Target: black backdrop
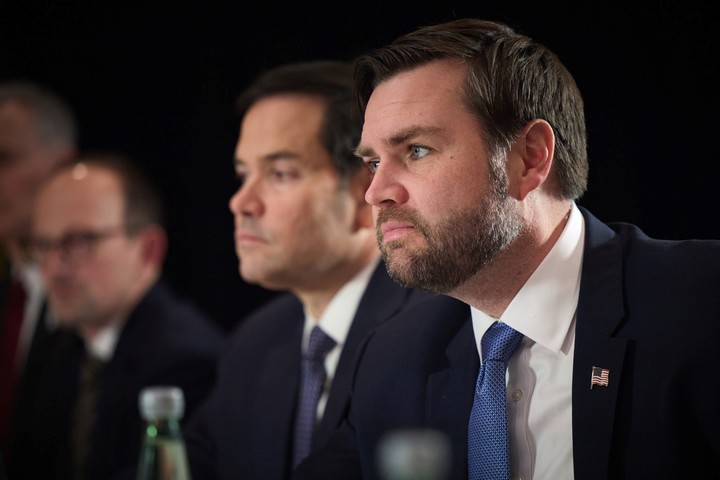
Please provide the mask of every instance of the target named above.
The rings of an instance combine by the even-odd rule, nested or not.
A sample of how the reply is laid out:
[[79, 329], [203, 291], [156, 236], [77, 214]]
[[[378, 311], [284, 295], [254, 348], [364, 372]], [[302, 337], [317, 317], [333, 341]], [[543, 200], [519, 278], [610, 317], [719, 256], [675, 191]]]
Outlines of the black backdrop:
[[397, 4], [390, 2], [256, 2], [104, 1], [90, 0], [43, 2], [28, 0], [0, 0], [0, 80], [26, 78], [45, 84], [67, 98], [79, 115], [82, 149], [114, 149], [143, 161], [166, 197], [170, 246], [165, 275], [178, 290], [192, 298], [228, 328], [270, 295], [262, 289], [242, 283], [238, 275], [227, 202], [235, 187], [232, 160], [237, 124], [232, 107], [233, 98], [250, 79], [265, 68], [290, 60], [321, 58], [348, 58], [383, 44], [420, 25], [471, 15], [504, 21], [537, 38], [554, 50], [571, 70], [585, 96], [591, 164], [590, 188], [580, 203], [592, 209], [602, 220], [626, 220], [639, 224], [649, 235], [670, 238], [720, 238], [717, 210], [717, 125], [720, 95], [718, 14], [711, 1], [595, 2], [432, 1]]

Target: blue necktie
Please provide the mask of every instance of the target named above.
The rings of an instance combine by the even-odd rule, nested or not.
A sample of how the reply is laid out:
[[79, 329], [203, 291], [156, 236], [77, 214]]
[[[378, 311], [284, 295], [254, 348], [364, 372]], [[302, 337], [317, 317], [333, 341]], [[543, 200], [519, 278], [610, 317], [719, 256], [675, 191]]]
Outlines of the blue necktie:
[[481, 342], [483, 361], [479, 371], [468, 431], [468, 474], [470, 480], [507, 480], [509, 476], [509, 440], [506, 395], [506, 370], [508, 361], [524, 336], [504, 323], [495, 322], [484, 335]]
[[313, 432], [315, 426], [318, 402], [321, 395], [326, 376], [324, 361], [326, 355], [337, 343], [316, 325], [311, 331], [307, 353], [303, 354], [301, 369], [300, 392], [295, 421], [293, 457], [293, 467], [297, 466], [309, 453], [311, 449]]

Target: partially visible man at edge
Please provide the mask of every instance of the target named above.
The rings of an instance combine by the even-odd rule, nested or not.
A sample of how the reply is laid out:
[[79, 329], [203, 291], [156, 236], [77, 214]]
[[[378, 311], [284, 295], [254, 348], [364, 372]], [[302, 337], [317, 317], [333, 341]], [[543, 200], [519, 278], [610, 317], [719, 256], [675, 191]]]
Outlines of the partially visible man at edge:
[[29, 387], [25, 384], [33, 379], [33, 365], [41, 362], [48, 325], [45, 293], [37, 266], [28, 255], [26, 244], [29, 234], [31, 210], [36, 192], [40, 185], [56, 168], [71, 161], [77, 153], [78, 134], [75, 116], [69, 105], [54, 92], [34, 82], [17, 80], [0, 83], [0, 405], [0, 455], [7, 457], [15, 409], [27, 401], [25, 392]]

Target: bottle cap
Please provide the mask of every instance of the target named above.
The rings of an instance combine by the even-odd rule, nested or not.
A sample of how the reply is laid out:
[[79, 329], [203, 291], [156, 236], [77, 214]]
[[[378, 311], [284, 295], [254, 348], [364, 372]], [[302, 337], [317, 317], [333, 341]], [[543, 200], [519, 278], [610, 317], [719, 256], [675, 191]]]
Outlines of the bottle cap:
[[449, 438], [442, 432], [430, 429], [392, 430], [380, 439], [377, 455], [382, 478], [391, 479], [434, 480], [449, 478], [452, 465], [452, 451]]
[[139, 407], [142, 417], [147, 421], [171, 418], [181, 418], [184, 412], [184, 397], [183, 392], [180, 388], [171, 386], [153, 386], [142, 389], [139, 396]]

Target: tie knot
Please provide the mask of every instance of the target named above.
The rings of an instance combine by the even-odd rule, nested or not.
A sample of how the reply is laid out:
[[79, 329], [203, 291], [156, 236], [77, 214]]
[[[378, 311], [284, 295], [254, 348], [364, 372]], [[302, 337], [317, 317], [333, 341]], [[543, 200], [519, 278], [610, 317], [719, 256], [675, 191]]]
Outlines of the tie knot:
[[312, 329], [309, 340], [308, 349], [306, 356], [311, 359], [315, 360], [322, 359], [337, 343], [323, 331], [319, 326], [316, 326]]
[[105, 365], [105, 362], [97, 357], [87, 354], [81, 366], [81, 377], [84, 381], [89, 382], [95, 382], [99, 377]]
[[507, 363], [510, 358], [521, 342], [523, 335], [515, 330], [507, 324], [496, 322], [490, 328], [483, 336], [481, 341], [483, 361], [495, 360]]

